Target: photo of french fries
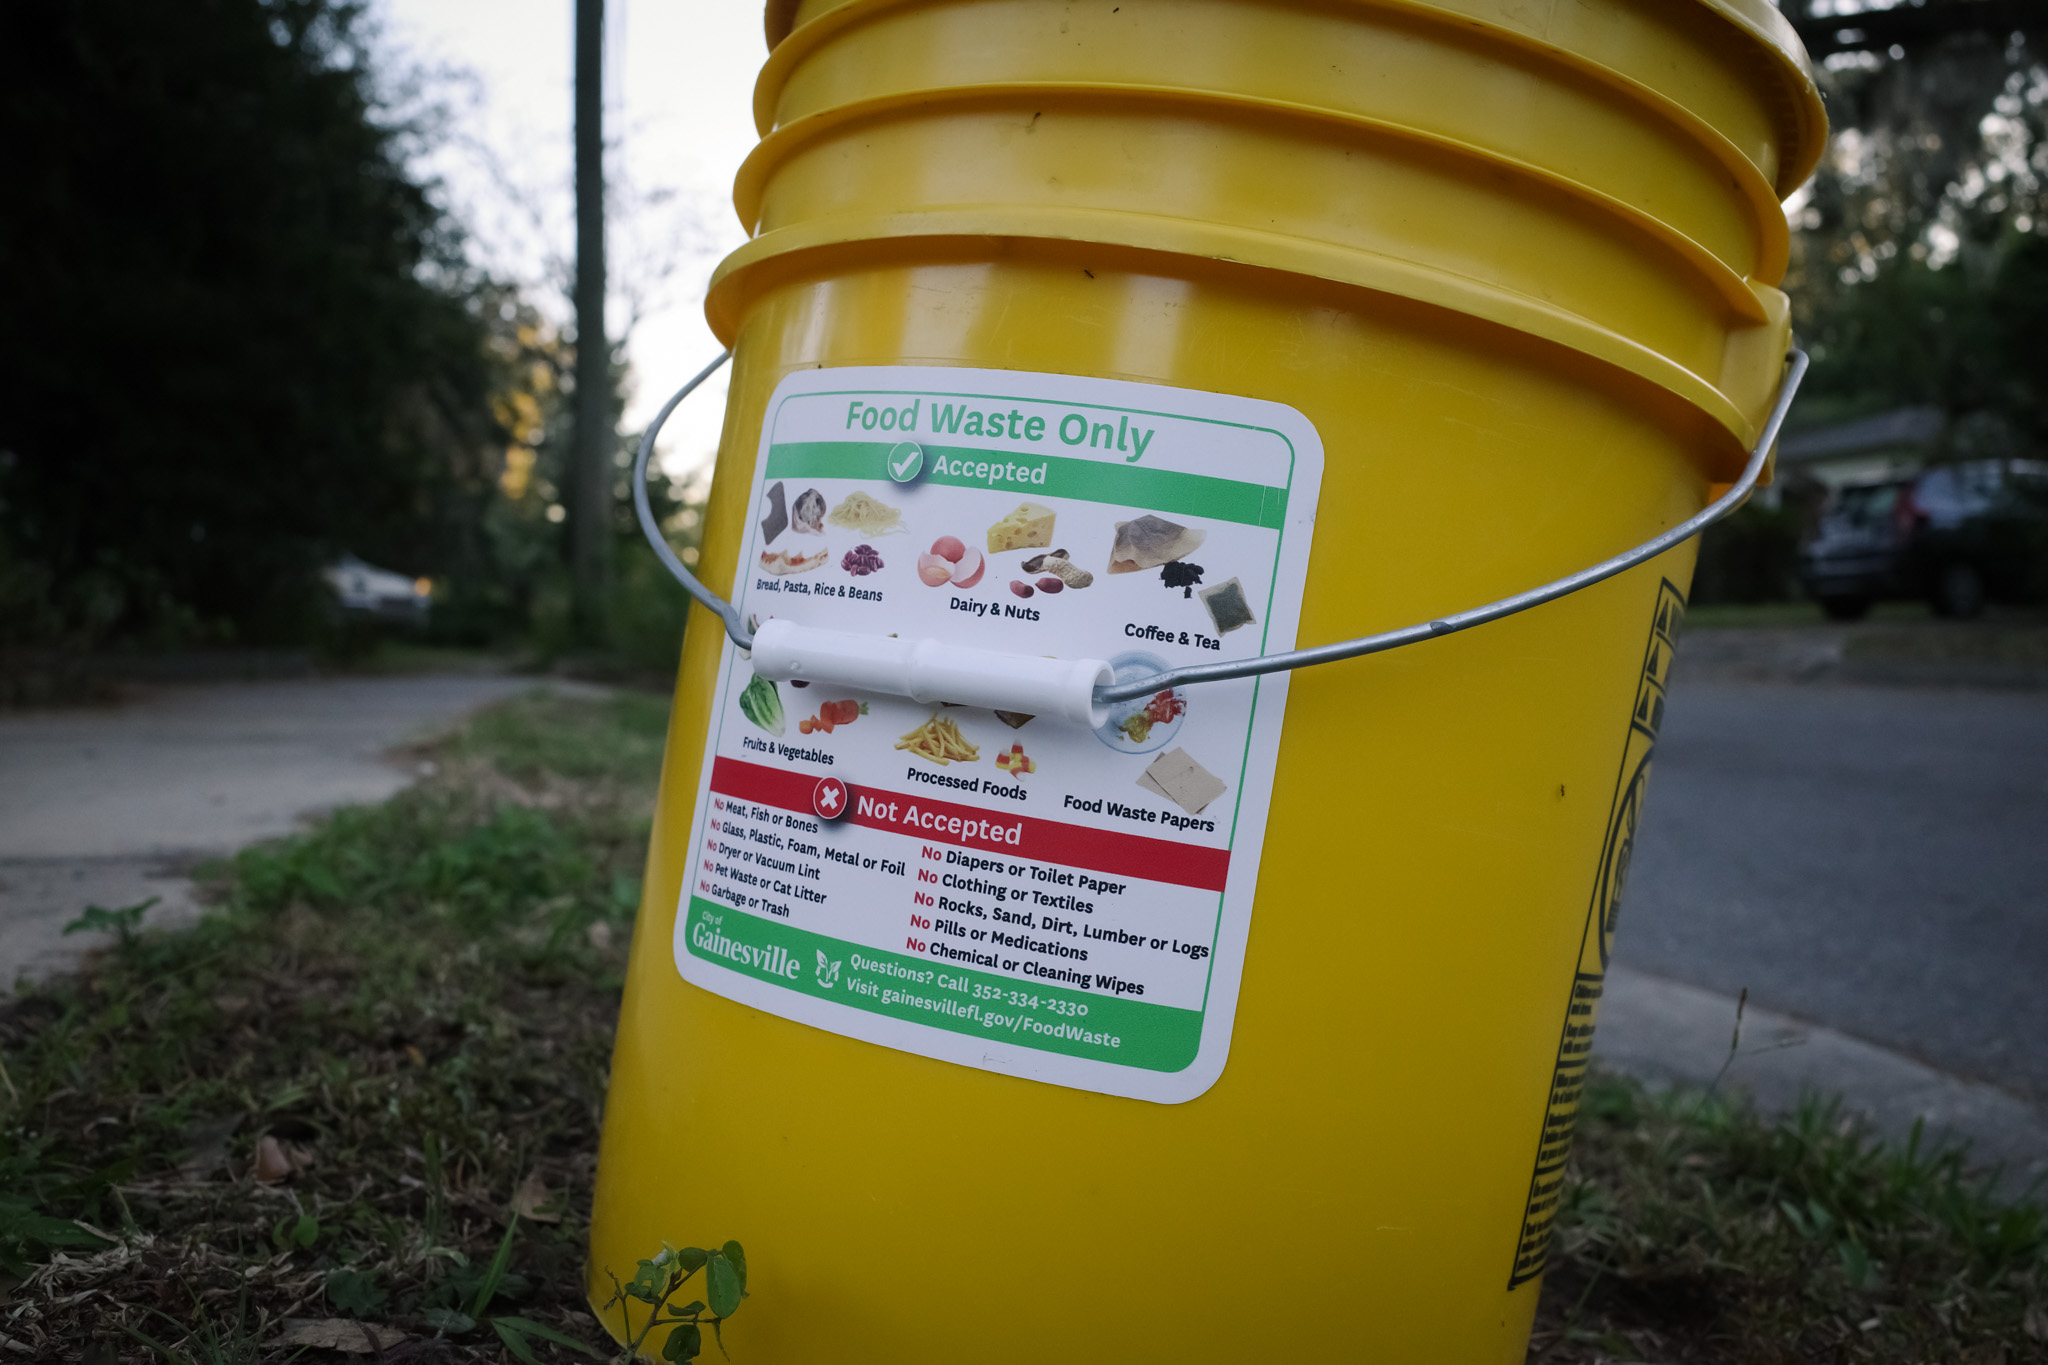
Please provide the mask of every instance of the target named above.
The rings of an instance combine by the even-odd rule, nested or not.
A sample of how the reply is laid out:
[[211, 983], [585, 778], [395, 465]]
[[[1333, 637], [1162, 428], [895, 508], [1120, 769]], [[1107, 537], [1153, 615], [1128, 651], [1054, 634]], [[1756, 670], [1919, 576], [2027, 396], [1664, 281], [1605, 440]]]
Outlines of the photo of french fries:
[[956, 762], [971, 762], [980, 760], [978, 747], [967, 742], [951, 718], [935, 714], [923, 724], [899, 739], [894, 747], [943, 766]]

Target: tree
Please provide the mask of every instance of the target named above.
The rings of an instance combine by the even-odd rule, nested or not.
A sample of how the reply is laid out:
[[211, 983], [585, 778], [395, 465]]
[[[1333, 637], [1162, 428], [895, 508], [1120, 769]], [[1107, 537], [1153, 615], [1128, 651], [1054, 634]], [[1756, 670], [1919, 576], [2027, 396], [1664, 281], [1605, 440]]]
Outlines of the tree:
[[359, 0], [15, 1], [0, 8], [0, 136], [8, 150], [0, 262], [9, 325], [0, 331], [0, 645], [110, 638], [300, 640], [313, 627], [319, 565], [344, 548], [413, 573], [433, 573], [460, 540], [450, 526], [473, 516], [497, 474], [482, 296], [462, 261], [459, 233], [404, 170], [406, 128], [380, 122]]
[[[1788, 279], [1797, 334], [1815, 360], [1792, 423], [1804, 427], [1909, 404], [1939, 407], [1951, 417], [1941, 456], [2007, 456], [2048, 448], [2048, 406], [2035, 356], [2048, 321], [2048, 77], [2040, 56], [2048, 12], [2037, 0], [1940, 0], [1868, 6], [1846, 14], [1835, 0], [1788, 0], [1785, 8], [1816, 58], [1832, 126], [1831, 145], [1813, 181], [1788, 207], [1795, 232]], [[1808, 508], [1751, 506], [1703, 537], [1695, 593], [1699, 601], [1757, 601], [1787, 593]]]
[[613, 477], [612, 356], [606, 341], [605, 310], [606, 295], [604, 187], [603, 72], [604, 0], [576, 0], [575, 115], [576, 271], [574, 293], [577, 341], [573, 494], [570, 504], [577, 625], [586, 643], [600, 642], [606, 633], [611, 537], [608, 525]]
[[[2040, 42], [2048, 35], [2048, 7], [2024, 6], [2032, 27], [2009, 25], [2014, 8], [1998, 0], [1932, 0], [1831, 17], [1806, 15], [1821, 5], [1804, 0], [1794, 21], [1822, 58], [1820, 76], [1832, 126], [1831, 145], [1813, 181], [1793, 204], [1794, 256], [1788, 283], [1803, 330], [1847, 304], [1846, 295], [1897, 263], [1918, 262], [1940, 269], [1956, 262], [1982, 279], [1995, 272], [1997, 256], [2048, 227], [2048, 70], [2042, 63]], [[1816, 351], [1815, 387], [1830, 387], [1826, 355]]]

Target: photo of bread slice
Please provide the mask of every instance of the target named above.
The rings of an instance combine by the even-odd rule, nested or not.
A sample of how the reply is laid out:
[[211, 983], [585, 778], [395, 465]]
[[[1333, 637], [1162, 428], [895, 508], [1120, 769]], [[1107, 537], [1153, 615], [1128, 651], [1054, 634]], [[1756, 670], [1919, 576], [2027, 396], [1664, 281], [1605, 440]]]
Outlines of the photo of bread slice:
[[772, 575], [784, 576], [812, 571], [822, 566], [829, 557], [829, 551], [821, 549], [807, 555], [794, 550], [763, 552], [760, 558], [762, 570]]

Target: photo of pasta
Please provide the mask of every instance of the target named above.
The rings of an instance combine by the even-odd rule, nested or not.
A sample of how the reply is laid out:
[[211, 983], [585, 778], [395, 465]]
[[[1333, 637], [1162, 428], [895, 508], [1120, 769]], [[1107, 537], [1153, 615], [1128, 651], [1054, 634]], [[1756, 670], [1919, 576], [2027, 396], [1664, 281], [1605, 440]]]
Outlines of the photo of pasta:
[[883, 503], [863, 491], [855, 490], [831, 510], [825, 521], [830, 525], [856, 531], [864, 535], [877, 536], [904, 531], [900, 510]]

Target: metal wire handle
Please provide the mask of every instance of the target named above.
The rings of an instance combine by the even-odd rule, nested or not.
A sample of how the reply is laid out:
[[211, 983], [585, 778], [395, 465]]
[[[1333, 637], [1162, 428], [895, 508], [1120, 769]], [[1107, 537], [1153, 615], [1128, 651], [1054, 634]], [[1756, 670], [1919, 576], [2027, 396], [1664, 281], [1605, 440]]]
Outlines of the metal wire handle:
[[686, 383], [664, 404], [644, 433], [638, 447], [632, 479], [635, 508], [642, 533], [665, 567], [699, 603], [722, 618], [727, 634], [740, 649], [750, 648], [753, 634], [747, 630], [736, 607], [702, 584], [673, 552], [654, 517], [647, 490], [646, 470], [658, 433], [675, 408], [730, 358], [730, 351], [723, 351]]
[[[1096, 701], [1105, 704], [1133, 699], [1167, 688], [1239, 678], [1355, 658], [1437, 638], [1525, 611], [1601, 582], [1649, 560], [1695, 536], [1741, 507], [1755, 487], [1809, 364], [1808, 355], [1796, 348], [1789, 351], [1777, 398], [1739, 479], [1700, 513], [1633, 549], [1544, 585], [1446, 617], [1343, 642], [1234, 661], [1184, 666], [1095, 689]], [[735, 607], [699, 582], [671, 551], [655, 521], [646, 491], [645, 472], [657, 433], [675, 408], [731, 356], [723, 351], [662, 406], [640, 441], [633, 477], [635, 504], [642, 530], [662, 562], [695, 599], [722, 618], [728, 635], [741, 650], [750, 648], [754, 639]]]

